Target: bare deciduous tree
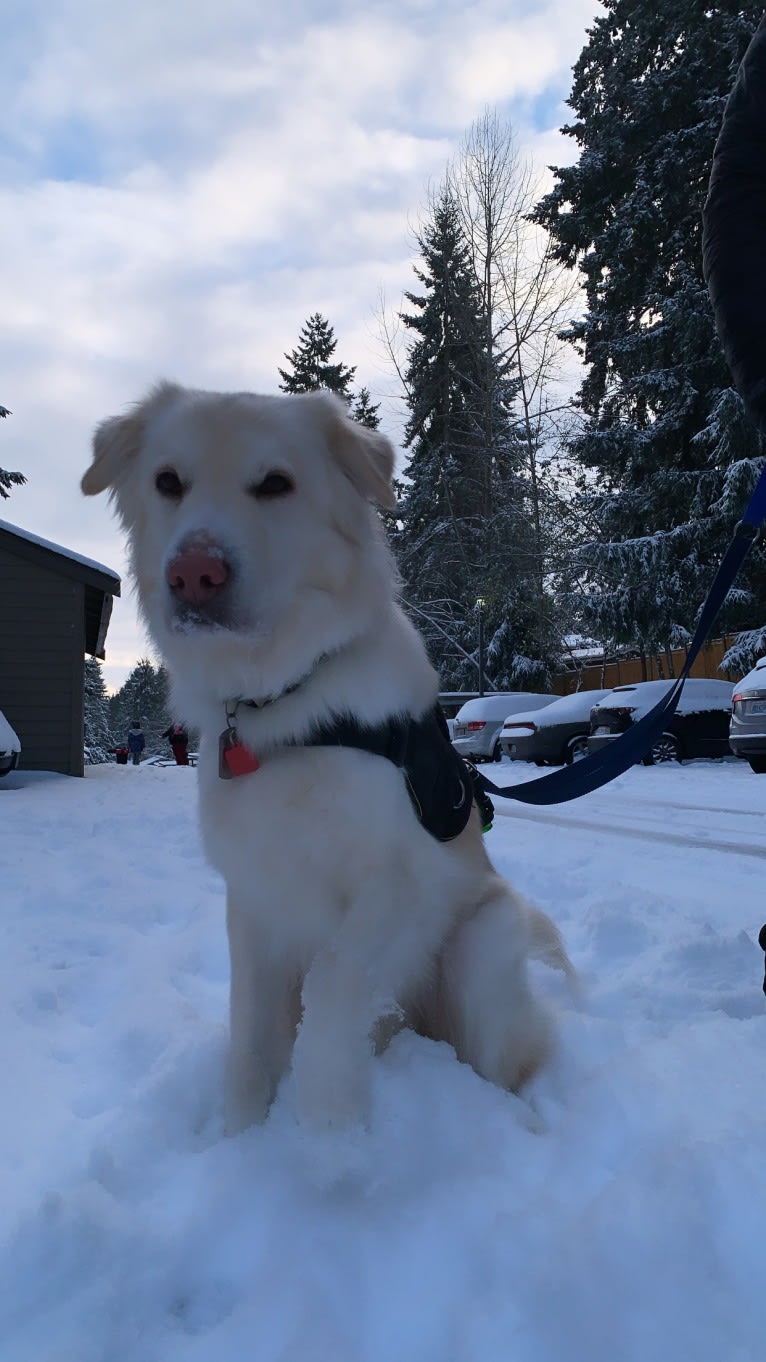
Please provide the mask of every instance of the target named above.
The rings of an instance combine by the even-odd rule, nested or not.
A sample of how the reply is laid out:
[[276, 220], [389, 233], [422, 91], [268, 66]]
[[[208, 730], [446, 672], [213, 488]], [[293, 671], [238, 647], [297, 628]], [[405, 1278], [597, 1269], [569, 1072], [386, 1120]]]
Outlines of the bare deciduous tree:
[[[572, 355], [559, 333], [577, 308], [578, 286], [575, 275], [555, 259], [550, 238], [529, 220], [542, 192], [541, 179], [530, 160], [521, 157], [511, 125], [500, 120], [496, 112], [488, 109], [470, 128], [458, 153], [447, 169], [447, 182], [459, 208], [484, 306], [487, 355], [493, 359], [499, 376], [510, 381], [515, 403], [518, 435], [525, 448], [529, 481], [530, 510], [534, 527], [537, 583], [541, 599], [550, 568], [551, 544], [561, 540], [550, 524], [567, 507], [555, 490], [554, 463], [574, 414], [564, 379], [564, 360]], [[486, 421], [489, 434], [492, 417], [488, 384]]]

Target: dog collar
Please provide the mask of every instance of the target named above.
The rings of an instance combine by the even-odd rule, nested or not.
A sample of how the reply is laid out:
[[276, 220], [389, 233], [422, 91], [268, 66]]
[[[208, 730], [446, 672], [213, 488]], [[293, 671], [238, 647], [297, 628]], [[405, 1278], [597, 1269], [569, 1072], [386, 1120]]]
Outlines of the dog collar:
[[219, 738], [219, 776], [225, 780], [251, 773], [259, 769], [260, 763], [254, 752], [239, 740], [237, 731], [236, 720], [237, 711], [241, 706], [257, 710], [265, 709], [298, 690], [312, 678], [321, 664], [329, 657], [330, 653], [323, 653], [305, 674], [277, 694], [258, 699], [238, 697], [224, 703], [226, 726]]
[[333, 652], [324, 652], [316, 658], [313, 664], [302, 676], [279, 692], [275, 694], [256, 699], [239, 696], [223, 703], [228, 727], [233, 727], [237, 709], [241, 706], [258, 710], [268, 707], [298, 690], [309, 681], [324, 662], [333, 655]]

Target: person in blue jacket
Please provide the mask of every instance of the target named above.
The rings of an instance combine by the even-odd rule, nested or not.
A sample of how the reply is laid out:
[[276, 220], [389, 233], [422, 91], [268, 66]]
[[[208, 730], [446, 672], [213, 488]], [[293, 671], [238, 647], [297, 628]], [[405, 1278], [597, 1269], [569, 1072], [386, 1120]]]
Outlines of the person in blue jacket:
[[144, 735], [141, 729], [140, 720], [134, 719], [131, 724], [128, 734], [127, 741], [127, 745], [134, 765], [138, 765], [141, 759], [141, 755], [145, 748], [146, 744]]

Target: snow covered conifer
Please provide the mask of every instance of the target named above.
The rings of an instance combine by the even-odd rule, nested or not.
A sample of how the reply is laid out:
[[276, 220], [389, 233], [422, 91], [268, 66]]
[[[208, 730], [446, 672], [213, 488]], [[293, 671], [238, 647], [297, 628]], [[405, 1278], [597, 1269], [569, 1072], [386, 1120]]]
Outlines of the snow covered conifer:
[[332, 362], [337, 343], [332, 326], [320, 313], [314, 313], [301, 328], [298, 346], [285, 356], [291, 366], [290, 370], [279, 368], [281, 390], [289, 394], [297, 394], [326, 389], [339, 395], [349, 403], [352, 399], [351, 386], [356, 368]]
[[161, 736], [171, 721], [168, 705], [169, 680], [166, 670], [162, 665], [155, 667], [149, 658], [143, 658], [136, 664], [120, 690], [110, 699], [109, 706], [112, 731], [117, 741], [124, 741], [132, 720], [136, 717], [141, 724], [146, 741], [146, 755], [168, 754], [167, 742]]
[[84, 744], [87, 764], [99, 764], [110, 760], [110, 748], [115, 746], [110, 730], [108, 697], [101, 664], [97, 658], [86, 656], [84, 666]]
[[351, 413], [354, 420], [371, 429], [378, 429], [380, 424], [379, 411], [379, 404], [372, 403], [371, 395], [367, 387], [363, 386], [354, 397]]
[[[537, 207], [535, 219], [552, 233], [561, 262], [580, 267], [588, 308], [567, 333], [587, 367], [578, 400], [587, 420], [569, 445], [583, 473], [582, 494], [593, 532], [576, 558], [577, 600], [585, 600], [585, 626], [604, 641], [655, 649], [682, 642], [688, 636], [718, 560], [740, 514], [760, 463], [755, 435], [730, 387], [702, 274], [701, 217], [716, 137], [736, 69], [763, 9], [761, 4], [711, 5], [694, 0], [658, 5], [652, 0], [603, 0], [604, 13], [595, 20], [576, 66], [569, 103], [577, 118], [564, 130], [580, 146], [579, 160], [555, 171], [556, 185]], [[746, 622], [764, 591], [763, 569], [754, 559], [728, 609], [727, 627]]]
[[[6, 499], [10, 496], [10, 487], [23, 485], [26, 481], [25, 476], [19, 472], [8, 471], [0, 467], [0, 497]], [[0, 404], [0, 418], [6, 418], [11, 414], [9, 410]]]
[[523, 478], [523, 455], [515, 435], [512, 411], [513, 388], [499, 372], [490, 347], [481, 298], [455, 199], [446, 186], [432, 203], [430, 218], [418, 237], [423, 265], [415, 271], [423, 292], [405, 294], [412, 310], [401, 316], [414, 338], [409, 348], [406, 376], [410, 414], [404, 440], [410, 451], [401, 510], [402, 530], [393, 538], [407, 599], [446, 688], [474, 688], [477, 680], [477, 600], [484, 601], [487, 680], [502, 688], [530, 681], [540, 658], [530, 583], [534, 566]]

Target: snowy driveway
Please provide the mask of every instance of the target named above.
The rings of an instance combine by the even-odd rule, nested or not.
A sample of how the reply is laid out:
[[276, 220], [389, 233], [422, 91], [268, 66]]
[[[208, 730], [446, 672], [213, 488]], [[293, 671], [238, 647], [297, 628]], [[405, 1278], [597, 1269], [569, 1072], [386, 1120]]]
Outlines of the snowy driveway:
[[[225, 1041], [227, 974], [221, 883], [201, 859], [194, 827], [195, 772], [187, 768], [90, 768], [85, 780], [15, 774], [0, 782], [1, 925], [0, 1042], [5, 1101], [0, 1140], [0, 1362], [504, 1362], [762, 1362], [766, 1332], [766, 1022], [757, 931], [766, 919], [766, 780], [729, 761], [632, 770], [607, 790], [547, 813], [510, 804], [499, 813], [488, 843], [497, 865], [559, 922], [584, 984], [579, 1003], [542, 967], [539, 978], [562, 1013], [560, 1057], [521, 1100], [489, 1088], [444, 1048], [404, 1034], [376, 1066], [374, 1117], [368, 1134], [316, 1143], [296, 1128], [289, 1080], [266, 1126], [229, 1142], [221, 1136], [220, 1072]], [[537, 774], [504, 762], [496, 774], [513, 781]]]

